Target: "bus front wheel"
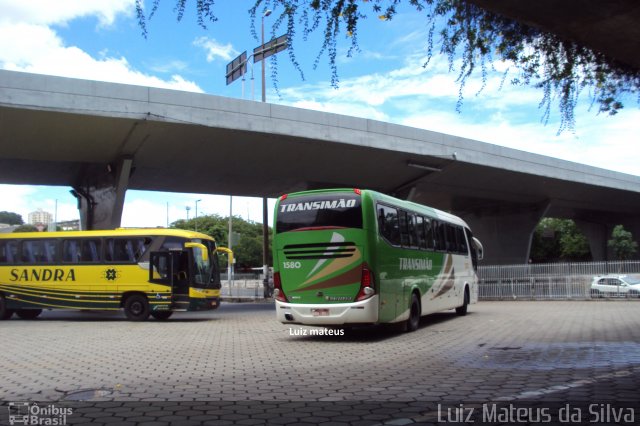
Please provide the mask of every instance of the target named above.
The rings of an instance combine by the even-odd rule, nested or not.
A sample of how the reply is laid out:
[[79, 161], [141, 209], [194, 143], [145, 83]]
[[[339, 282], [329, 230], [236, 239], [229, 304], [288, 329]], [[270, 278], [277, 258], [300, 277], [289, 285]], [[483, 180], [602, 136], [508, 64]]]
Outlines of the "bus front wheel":
[[42, 309], [20, 309], [15, 312], [19, 318], [27, 320], [31, 320], [36, 318], [42, 313]]
[[0, 294], [0, 320], [6, 320], [10, 318], [13, 314], [14, 310], [7, 309], [6, 304], [6, 300], [4, 296], [5, 295]]
[[152, 316], [157, 320], [167, 320], [173, 313], [173, 311], [155, 311], [151, 312], [151, 316]]
[[146, 297], [142, 295], [138, 294], [133, 294], [127, 298], [124, 304], [124, 308], [125, 314], [128, 319], [132, 321], [144, 321], [149, 317], [150, 313], [150, 309], [148, 301]]
[[462, 306], [456, 308], [456, 314], [460, 316], [464, 316], [467, 314], [469, 301], [469, 292], [468, 288], [465, 288], [464, 301]]

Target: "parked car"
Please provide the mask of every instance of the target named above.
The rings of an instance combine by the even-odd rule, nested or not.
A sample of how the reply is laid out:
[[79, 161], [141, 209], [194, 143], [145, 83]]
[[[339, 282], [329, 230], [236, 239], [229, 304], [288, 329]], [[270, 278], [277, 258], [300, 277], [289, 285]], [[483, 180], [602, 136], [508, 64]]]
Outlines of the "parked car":
[[624, 275], [616, 275], [610, 274], [608, 275], [595, 276], [592, 281], [591, 288], [591, 293], [592, 297], [640, 297], [640, 278], [634, 276]]

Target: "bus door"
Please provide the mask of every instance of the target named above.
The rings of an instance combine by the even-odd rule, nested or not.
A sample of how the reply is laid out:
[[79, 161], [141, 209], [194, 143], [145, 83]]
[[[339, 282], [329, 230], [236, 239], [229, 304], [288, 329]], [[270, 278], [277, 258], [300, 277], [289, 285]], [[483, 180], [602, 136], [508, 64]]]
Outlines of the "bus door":
[[151, 267], [149, 271], [149, 281], [155, 283], [162, 284], [170, 286], [172, 294], [172, 307], [176, 309], [187, 309], [189, 304], [189, 252], [181, 250], [171, 250], [173, 251], [151, 252], [150, 257]]

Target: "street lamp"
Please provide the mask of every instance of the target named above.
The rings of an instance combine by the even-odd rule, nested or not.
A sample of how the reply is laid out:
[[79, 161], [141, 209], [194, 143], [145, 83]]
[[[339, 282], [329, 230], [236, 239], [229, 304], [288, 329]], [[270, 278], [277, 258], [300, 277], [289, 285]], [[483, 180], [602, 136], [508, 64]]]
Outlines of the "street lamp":
[[[263, 56], [261, 68], [262, 90], [262, 102], [266, 102], [265, 80], [265, 60]], [[264, 48], [264, 18], [269, 16], [273, 12], [270, 10], [266, 10], [263, 14], [261, 20], [261, 44]]]
[[195, 231], [199, 230], [198, 229], [198, 220], [197, 222], [198, 216], [198, 203], [202, 200], [200, 199], [199, 199], [195, 201]]

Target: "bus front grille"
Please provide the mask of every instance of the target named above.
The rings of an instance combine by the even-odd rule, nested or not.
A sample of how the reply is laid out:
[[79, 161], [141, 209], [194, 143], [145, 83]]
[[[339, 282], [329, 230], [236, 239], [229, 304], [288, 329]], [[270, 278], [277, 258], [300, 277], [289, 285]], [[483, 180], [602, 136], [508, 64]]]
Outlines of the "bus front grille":
[[356, 245], [352, 242], [342, 242], [338, 243], [321, 243], [299, 244], [288, 245], [284, 246], [284, 253], [287, 259], [330, 259], [351, 257], [356, 251]]

